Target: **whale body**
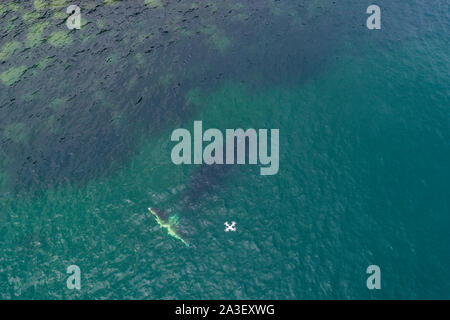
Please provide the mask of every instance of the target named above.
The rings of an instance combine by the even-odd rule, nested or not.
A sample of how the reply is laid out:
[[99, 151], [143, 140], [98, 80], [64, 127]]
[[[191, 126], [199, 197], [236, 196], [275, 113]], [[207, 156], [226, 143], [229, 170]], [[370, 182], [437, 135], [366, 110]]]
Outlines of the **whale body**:
[[187, 246], [189, 246], [189, 244], [180, 236], [176, 230], [175, 226], [176, 225], [170, 221], [174, 221], [170, 218], [167, 213], [159, 209], [155, 208], [151, 207], [153, 208], [148, 208], [148, 209], [153, 216], [155, 216], [156, 221], [159, 225], [161, 227], [167, 229], [168, 234], [176, 239], [180, 240], [182, 242]]

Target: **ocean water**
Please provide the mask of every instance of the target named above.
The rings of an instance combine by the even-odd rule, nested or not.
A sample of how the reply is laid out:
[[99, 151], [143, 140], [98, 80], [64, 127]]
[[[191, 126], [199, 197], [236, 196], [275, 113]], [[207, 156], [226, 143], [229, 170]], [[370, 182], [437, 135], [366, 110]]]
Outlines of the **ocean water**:
[[[65, 25], [67, 1], [1, 1], [0, 10], [0, 299], [450, 299], [450, 282], [447, 275], [450, 265], [450, 100], [449, 1], [375, 1], [382, 9], [382, 30], [366, 29], [366, 9], [373, 1], [284, 0], [178, 1], [171, 0], [85, 1], [81, 4], [82, 29], [69, 31]], [[171, 132], [178, 127], [192, 129], [194, 120], [202, 120], [204, 128], [276, 128], [280, 130], [280, 168], [277, 175], [261, 176], [257, 165], [174, 165], [171, 160]], [[179, 218], [178, 225], [190, 247], [168, 235], [148, 212], [147, 207], [157, 207]], [[66, 267], [75, 264], [81, 268], [81, 290], [68, 290]], [[381, 270], [381, 290], [369, 290], [366, 285], [368, 265], [378, 265]], [[224, 222], [236, 221], [236, 232], [224, 232]]]

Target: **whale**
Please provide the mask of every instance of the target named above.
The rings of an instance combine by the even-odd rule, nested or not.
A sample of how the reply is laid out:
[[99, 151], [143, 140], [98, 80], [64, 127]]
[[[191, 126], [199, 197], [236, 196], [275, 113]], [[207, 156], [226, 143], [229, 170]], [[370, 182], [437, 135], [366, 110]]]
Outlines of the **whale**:
[[177, 220], [178, 220], [176, 216], [170, 216], [165, 212], [164, 211], [157, 208], [151, 207], [152, 208], [148, 208], [149, 212], [154, 216], [156, 221], [160, 227], [167, 230], [168, 234], [169, 235], [174, 238], [180, 241], [189, 248], [189, 243], [177, 232], [176, 228]]

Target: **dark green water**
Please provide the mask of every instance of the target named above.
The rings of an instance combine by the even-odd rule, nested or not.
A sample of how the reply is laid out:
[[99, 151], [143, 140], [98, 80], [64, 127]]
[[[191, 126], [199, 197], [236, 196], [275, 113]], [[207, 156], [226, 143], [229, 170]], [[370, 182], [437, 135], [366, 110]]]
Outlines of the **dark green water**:
[[[67, 1], [53, 1], [53, 7], [30, 1], [1, 1], [0, 15], [0, 299], [413, 299], [450, 298], [450, 282], [447, 275], [450, 265], [450, 172], [449, 1], [375, 1], [382, 9], [382, 30], [369, 31], [365, 26], [369, 1], [288, 0], [282, 1], [156, 1], [83, 1], [83, 29], [69, 32], [64, 23]], [[172, 130], [182, 127], [191, 128], [194, 120], [201, 120], [207, 128], [280, 128], [280, 170], [276, 176], [260, 176], [258, 166], [175, 166], [170, 159]], [[150, 205], [178, 215], [190, 247], [168, 236], [148, 213]], [[366, 288], [366, 268], [373, 263], [381, 268], [382, 289], [371, 291]], [[73, 263], [82, 269], [82, 290], [66, 289], [67, 267]], [[237, 221], [237, 232], [224, 232], [225, 221]]]

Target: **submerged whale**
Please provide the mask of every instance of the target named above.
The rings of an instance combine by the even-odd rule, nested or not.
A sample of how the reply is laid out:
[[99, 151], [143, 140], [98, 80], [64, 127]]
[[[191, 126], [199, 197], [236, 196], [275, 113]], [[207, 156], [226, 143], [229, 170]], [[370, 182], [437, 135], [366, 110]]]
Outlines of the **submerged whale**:
[[156, 221], [159, 225], [161, 227], [167, 229], [168, 234], [176, 239], [180, 240], [182, 242], [187, 246], [189, 246], [189, 244], [180, 236], [175, 227], [178, 221], [178, 217], [174, 215], [170, 216], [165, 212], [159, 209], [152, 207], [153, 208], [148, 208], [151, 214], [155, 216]]

